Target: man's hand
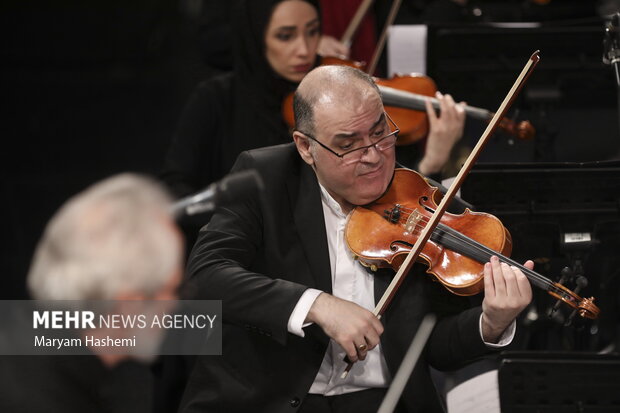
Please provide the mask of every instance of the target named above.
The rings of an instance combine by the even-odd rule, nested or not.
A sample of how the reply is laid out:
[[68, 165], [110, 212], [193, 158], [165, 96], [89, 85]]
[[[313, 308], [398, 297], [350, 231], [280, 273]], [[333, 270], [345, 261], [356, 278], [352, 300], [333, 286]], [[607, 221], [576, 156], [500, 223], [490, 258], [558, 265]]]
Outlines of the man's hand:
[[314, 302], [308, 313], [306, 321], [318, 324], [328, 336], [337, 342], [345, 351], [350, 361], [355, 362], [359, 359], [364, 360], [368, 351], [377, 346], [380, 336], [383, 332], [383, 326], [377, 317], [370, 311], [352, 302], [341, 299], [326, 293], [321, 293]]
[[348, 59], [350, 51], [345, 45], [332, 36], [322, 35], [317, 50], [318, 54], [324, 57], [337, 57], [341, 59]]
[[[484, 283], [485, 295], [482, 305], [482, 333], [485, 342], [495, 343], [504, 331], [518, 315], [532, 300], [532, 293], [530, 282], [520, 269], [501, 263], [497, 257], [492, 256], [490, 262], [484, 265]], [[524, 266], [529, 269], [533, 269], [533, 261], [527, 261]]]
[[465, 120], [465, 103], [455, 103], [453, 99], [449, 94], [443, 95], [437, 91], [436, 96], [440, 104], [440, 114], [437, 115], [429, 100], [426, 101], [426, 108], [429, 121], [429, 133], [427, 138], [424, 156], [419, 165], [419, 172], [424, 175], [428, 175], [439, 172], [448, 160], [452, 149], [456, 142], [461, 139], [463, 132]]

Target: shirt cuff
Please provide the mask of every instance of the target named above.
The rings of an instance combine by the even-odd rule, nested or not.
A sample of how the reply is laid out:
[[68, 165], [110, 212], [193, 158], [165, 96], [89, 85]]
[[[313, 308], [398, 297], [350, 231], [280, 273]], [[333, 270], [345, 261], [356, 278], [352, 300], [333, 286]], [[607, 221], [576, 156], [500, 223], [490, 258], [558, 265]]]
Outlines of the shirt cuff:
[[311, 307], [316, 299], [323, 291], [310, 288], [305, 290], [292, 312], [289, 318], [287, 326], [288, 332], [304, 338], [305, 334], [303, 328], [312, 323], [304, 323]]
[[491, 343], [484, 341], [482, 330], [482, 314], [479, 320], [479, 331], [480, 335], [483, 339], [485, 345], [490, 348], [501, 348], [506, 346], [510, 344], [514, 338], [516, 331], [516, 319], [507, 327], [499, 338], [498, 343]]

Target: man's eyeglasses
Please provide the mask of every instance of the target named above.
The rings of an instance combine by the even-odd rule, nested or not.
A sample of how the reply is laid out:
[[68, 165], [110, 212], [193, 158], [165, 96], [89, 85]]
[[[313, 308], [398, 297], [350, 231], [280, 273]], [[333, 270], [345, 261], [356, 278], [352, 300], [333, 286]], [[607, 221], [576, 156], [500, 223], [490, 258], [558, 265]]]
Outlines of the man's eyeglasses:
[[378, 151], [382, 152], [393, 147], [396, 142], [398, 133], [401, 131], [385, 111], [384, 113], [385, 117], [389, 122], [390, 126], [390, 133], [380, 138], [375, 142], [369, 145], [353, 149], [341, 154], [334, 151], [330, 148], [319, 141], [310, 134], [300, 131], [299, 132], [316, 142], [322, 147], [343, 160], [343, 164], [348, 165], [360, 162], [362, 157], [366, 154], [371, 147], [373, 147]]

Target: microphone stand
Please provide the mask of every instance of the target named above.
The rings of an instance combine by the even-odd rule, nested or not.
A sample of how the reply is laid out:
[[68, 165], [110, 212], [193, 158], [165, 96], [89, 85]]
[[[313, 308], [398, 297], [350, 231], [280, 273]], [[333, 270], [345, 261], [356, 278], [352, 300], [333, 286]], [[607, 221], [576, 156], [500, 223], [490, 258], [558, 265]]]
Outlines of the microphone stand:
[[[618, 111], [619, 133], [620, 131], [620, 12], [616, 12], [607, 23], [605, 29], [605, 35], [603, 43], [604, 48], [603, 57], [602, 59], [604, 64], [612, 65], [614, 69], [618, 99]], [[620, 159], [620, 153], [615, 156]]]
[[377, 412], [378, 413], [392, 413], [396, 406], [411, 374], [436, 322], [436, 316], [433, 314], [427, 314], [422, 321], [414, 338], [405, 356]]

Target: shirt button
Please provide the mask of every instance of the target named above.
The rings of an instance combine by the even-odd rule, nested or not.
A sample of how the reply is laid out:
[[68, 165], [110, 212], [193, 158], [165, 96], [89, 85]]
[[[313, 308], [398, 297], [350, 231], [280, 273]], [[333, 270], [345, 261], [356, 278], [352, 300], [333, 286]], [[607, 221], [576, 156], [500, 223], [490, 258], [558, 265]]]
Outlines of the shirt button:
[[298, 407], [300, 404], [300, 399], [297, 397], [293, 397], [289, 402], [290, 406], [293, 407]]

